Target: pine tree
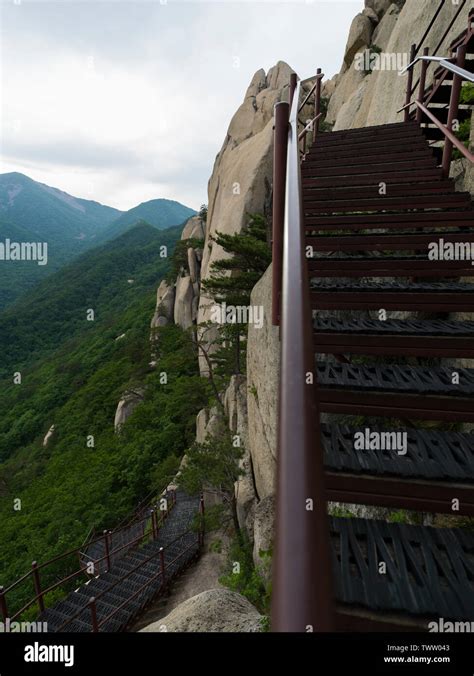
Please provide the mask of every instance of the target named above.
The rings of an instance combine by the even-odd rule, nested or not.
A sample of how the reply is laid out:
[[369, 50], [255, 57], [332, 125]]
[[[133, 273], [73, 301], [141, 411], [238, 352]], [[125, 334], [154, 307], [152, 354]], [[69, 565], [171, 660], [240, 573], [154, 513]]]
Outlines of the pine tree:
[[[221, 247], [229, 256], [214, 262], [211, 266], [209, 278], [202, 283], [203, 290], [218, 304], [224, 303], [228, 306], [249, 306], [252, 289], [264, 273], [271, 261], [271, 251], [268, 243], [266, 222], [262, 214], [250, 215], [248, 225], [242, 232], [230, 235], [218, 232], [211, 240]], [[217, 373], [229, 375], [242, 373], [247, 323], [235, 321], [235, 323], [225, 323], [220, 326], [217, 342], [218, 348], [213, 354], [213, 360]]]

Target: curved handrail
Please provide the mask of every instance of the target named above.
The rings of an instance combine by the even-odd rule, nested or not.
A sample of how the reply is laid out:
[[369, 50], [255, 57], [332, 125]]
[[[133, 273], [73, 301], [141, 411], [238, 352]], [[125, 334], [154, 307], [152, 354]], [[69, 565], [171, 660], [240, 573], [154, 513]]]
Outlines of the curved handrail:
[[[307, 631], [310, 625], [314, 631], [330, 631], [333, 627], [332, 571], [330, 559], [329, 528], [323, 482], [323, 458], [320, 443], [312, 376], [314, 369], [309, 288], [304, 234], [298, 132], [298, 113], [301, 82], [297, 86], [292, 104], [288, 133], [288, 146], [286, 178], [281, 297], [281, 357], [278, 450], [276, 535], [273, 570], [272, 630], [282, 632]], [[308, 499], [312, 506], [308, 510]]]
[[[21, 614], [36, 603], [40, 604], [41, 609], [44, 596], [48, 593], [59, 587], [63, 584], [84, 573], [83, 568], [68, 574], [45, 589], [39, 588], [39, 572], [49, 566], [74, 555], [80, 555], [82, 552], [82, 547], [69, 550], [52, 558], [40, 564], [34, 564], [34, 567], [11, 584], [5, 588], [0, 586], [0, 616], [8, 616], [6, 609], [6, 595], [28, 579], [32, 578], [38, 586], [39, 590], [30, 601], [10, 617], [11, 620], [21, 616]], [[116, 548], [112, 549], [94, 562], [96, 564], [108, 559], [119, 552], [134, 545], [149, 535], [153, 530], [153, 526], [150, 530], [145, 529], [143, 534]], [[104, 534], [88, 542], [88, 546], [104, 540]], [[135, 519], [137, 523], [148, 519], [150, 517], [143, 514]], [[117, 528], [112, 532], [116, 533], [129, 527], [132, 522], [121, 528]], [[173, 491], [173, 498], [170, 509], [174, 506], [176, 497]]]
[[474, 74], [469, 71], [454, 64], [446, 57], [427, 56], [423, 55], [417, 57], [403, 69], [399, 71], [400, 75], [404, 74], [414, 67], [418, 61], [436, 62], [445, 69], [459, 76], [463, 79], [474, 83]]
[[[94, 597], [94, 602], [98, 601], [114, 588], [132, 575], [136, 573], [140, 568], [159, 556], [170, 547], [186, 535], [195, 531], [189, 529], [182, 533], [164, 547], [142, 561], [130, 571], [120, 577], [107, 588]], [[56, 631], [60, 633], [66, 626], [79, 617], [87, 610], [89, 604], [85, 603], [83, 607], [79, 609], [76, 613], [68, 618]], [[98, 626], [99, 626], [109, 619], [132, 599], [135, 594], [126, 599], [120, 606], [114, 609], [109, 615], [102, 619]], [[136, 593], [137, 594], [147, 586], [157, 577], [162, 574], [162, 570], [160, 572], [144, 584]], [[173, 559], [172, 563], [182, 556], [183, 552]], [[190, 548], [191, 546], [184, 550], [185, 551]]]

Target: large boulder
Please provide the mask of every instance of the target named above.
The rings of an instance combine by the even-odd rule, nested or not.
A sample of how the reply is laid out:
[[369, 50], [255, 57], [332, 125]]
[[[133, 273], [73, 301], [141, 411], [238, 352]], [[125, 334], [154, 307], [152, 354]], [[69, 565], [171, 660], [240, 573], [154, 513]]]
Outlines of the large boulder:
[[246, 598], [235, 592], [225, 589], [212, 589], [203, 592], [183, 602], [163, 618], [141, 630], [143, 632], [209, 632], [213, 633], [238, 632], [260, 632], [262, 617], [257, 610]]
[[360, 12], [353, 20], [351, 25], [345, 50], [344, 61], [345, 66], [348, 67], [352, 64], [356, 53], [366, 48], [371, 44], [371, 40], [374, 28], [374, 22], [368, 17], [361, 13]]
[[390, 6], [392, 0], [365, 0], [365, 8], [373, 11], [379, 19], [383, 16]]
[[156, 308], [158, 315], [166, 317], [169, 321], [173, 321], [175, 296], [175, 287], [168, 284], [166, 280], [162, 280], [157, 290]]
[[193, 318], [192, 305], [194, 294], [192, 281], [190, 276], [179, 276], [176, 283], [176, 293], [174, 307], [174, 323], [185, 330], [192, 326], [193, 322]]
[[270, 495], [263, 499], [256, 505], [254, 517], [253, 530], [253, 559], [261, 574], [269, 581], [271, 574], [270, 564], [273, 549], [274, 537], [275, 509], [275, 497]]
[[[421, 47], [437, 45], [445, 37], [436, 54], [446, 56], [452, 39], [467, 27], [469, 8], [467, 3], [454, 22], [455, 16], [459, 10], [459, 5], [449, 2], [444, 3], [435, 23], [431, 27], [428, 41], [421, 44], [421, 40], [432, 20], [436, 9], [432, 0], [419, 0], [415, 2], [367, 0], [366, 7], [374, 10], [380, 20], [367, 44], [369, 17], [365, 17], [365, 30], [359, 14], [354, 21], [342, 72], [338, 75], [335, 91], [331, 97], [328, 113], [328, 121], [335, 122], [334, 129], [353, 128], [383, 124], [402, 121], [402, 115], [397, 112], [405, 102], [406, 76], [400, 76], [396, 68], [381, 70], [375, 70], [368, 76], [363, 88], [357, 74], [349, 72], [354, 70], [355, 63], [350, 67], [351, 60], [357, 51], [363, 51], [367, 45], [373, 44], [382, 49], [385, 54], [397, 56], [407, 62], [411, 46], [414, 42]], [[428, 83], [436, 70], [432, 68], [428, 72]]]
[[121, 427], [126, 421], [138, 405], [143, 401], [144, 395], [144, 390], [141, 388], [136, 388], [138, 389], [126, 391], [122, 396], [117, 406], [117, 407], [114, 419], [114, 428], [116, 432], [119, 432]]
[[[285, 62], [278, 62], [267, 74], [262, 70], [257, 71], [251, 81], [242, 104], [231, 120], [224, 143], [216, 158], [208, 189], [208, 211], [206, 233], [201, 270], [201, 279], [207, 280], [213, 262], [226, 256], [225, 252], [210, 239], [217, 231], [227, 234], [233, 234], [241, 231], [248, 222], [248, 214], [259, 213], [269, 215], [271, 194], [273, 142], [273, 114], [275, 102], [288, 98], [289, 79], [292, 70]], [[207, 323], [211, 319], [212, 299], [201, 293], [198, 317], [198, 324]], [[207, 374], [207, 365], [201, 355], [200, 363], [201, 373]]]
[[272, 266], [271, 265], [254, 288], [251, 295], [251, 306], [263, 306], [264, 320], [261, 328], [251, 324], [248, 330], [247, 361], [249, 446], [256, 489], [259, 500], [274, 493], [275, 487], [277, 431], [277, 420], [280, 352], [279, 329], [273, 326], [271, 319]]
[[[226, 415], [229, 422], [229, 427], [232, 433], [238, 435], [243, 449], [243, 456], [240, 463], [243, 474], [235, 484], [235, 493], [237, 505], [237, 514], [239, 522], [241, 528], [249, 528], [249, 515], [256, 500], [252, 463], [249, 448], [247, 404], [247, 379], [243, 376], [233, 375], [225, 394], [224, 405]], [[253, 539], [253, 526], [249, 531], [249, 536]]]
[[182, 240], [193, 238], [196, 239], [204, 239], [205, 233], [203, 224], [199, 216], [192, 216], [186, 223], [183, 229], [181, 237]]

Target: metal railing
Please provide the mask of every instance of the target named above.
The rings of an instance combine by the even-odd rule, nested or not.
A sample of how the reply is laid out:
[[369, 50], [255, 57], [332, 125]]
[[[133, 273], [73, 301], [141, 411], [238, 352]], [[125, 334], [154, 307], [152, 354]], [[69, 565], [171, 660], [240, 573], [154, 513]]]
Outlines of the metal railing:
[[[274, 283], [280, 284], [278, 277], [281, 269], [281, 295], [275, 296], [274, 319], [278, 317], [281, 333], [281, 366], [279, 400], [276, 534], [273, 574], [272, 630], [279, 632], [330, 631], [334, 625], [334, 614], [329, 539], [329, 527], [323, 478], [323, 456], [317, 441], [320, 437], [319, 424], [315, 403], [313, 378], [314, 367], [309, 286], [303, 226], [300, 162], [300, 142], [303, 138], [297, 129], [301, 86], [299, 82], [292, 96], [290, 117], [288, 103], [278, 103], [275, 108], [275, 145], [273, 221], [274, 265]], [[319, 70], [316, 85], [323, 77]]]
[[[412, 106], [416, 106], [416, 113], [415, 118], [418, 123], [422, 122], [424, 115], [441, 131], [445, 138], [442, 161], [441, 165], [444, 178], [449, 176], [454, 146], [465, 158], [474, 164], [474, 155], [453, 133], [454, 123], [459, 113], [461, 89], [463, 81], [474, 82], [474, 74], [464, 68], [467, 48], [465, 44], [458, 47], [454, 63], [445, 57], [430, 56], [428, 48], [424, 48], [423, 55], [415, 58], [401, 73], [408, 73], [407, 95], [405, 104], [398, 112], [404, 112], [405, 121], [410, 120]], [[445, 81], [447, 73], [453, 74], [446, 125], [442, 123], [428, 107], [429, 103], [428, 93], [426, 87], [427, 73], [429, 66], [435, 62], [442, 70], [438, 83], [433, 83], [434, 89], [440, 81]], [[411, 85], [415, 65], [421, 62], [421, 70], [417, 98], [413, 101]]]
[[[76, 548], [67, 551], [41, 564], [34, 561], [30, 570], [6, 588], [0, 585], [0, 617], [5, 623], [8, 618], [12, 623], [21, 617], [28, 609], [37, 603], [39, 614], [45, 610], [45, 599], [46, 595], [85, 574], [84, 566], [80, 565], [79, 569], [67, 574], [45, 588], [41, 582], [40, 573], [60, 562], [64, 562], [69, 557], [81, 557], [81, 549]], [[97, 565], [104, 561], [107, 565], [107, 571], [111, 566], [111, 561], [115, 555], [138, 545], [151, 535], [156, 538], [163, 522], [176, 502], [176, 491], [171, 491], [171, 500], [166, 510], [161, 512], [161, 521], [157, 518], [155, 509], [150, 508], [148, 518], [150, 522], [150, 530], [145, 528], [143, 534], [133, 540], [114, 549], [110, 548], [108, 538], [110, 531], [104, 531], [103, 535], [90, 542], [89, 545], [101, 542], [105, 542], [105, 555], [92, 562], [95, 571]], [[15, 613], [10, 614], [8, 609], [7, 596], [22, 585], [32, 580], [34, 589], [34, 596]], [[129, 524], [124, 528], [128, 528]]]

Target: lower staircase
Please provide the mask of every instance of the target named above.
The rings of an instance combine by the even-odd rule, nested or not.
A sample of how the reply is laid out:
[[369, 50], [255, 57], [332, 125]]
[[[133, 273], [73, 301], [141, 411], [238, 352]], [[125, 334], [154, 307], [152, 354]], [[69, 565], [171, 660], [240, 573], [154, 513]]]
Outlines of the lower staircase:
[[[474, 620], [474, 522], [468, 527], [459, 527], [459, 517], [474, 517], [474, 435], [467, 424], [474, 423], [474, 368], [465, 360], [474, 358], [474, 267], [470, 256], [449, 260], [429, 258], [430, 243], [459, 244], [459, 251], [474, 252], [474, 213], [470, 194], [456, 191], [452, 180], [444, 178], [419, 124], [410, 122], [319, 134], [301, 164], [305, 241], [308, 260], [314, 350], [316, 362], [315, 397], [320, 416], [320, 434], [314, 441], [314, 452], [324, 457], [327, 498], [332, 502], [364, 506], [367, 518], [331, 518], [330, 527], [339, 629], [375, 630], [426, 629], [429, 619]], [[373, 508], [398, 510], [398, 523], [392, 523]], [[436, 527], [425, 526], [427, 513], [437, 514]]]
[[123, 556], [113, 558], [109, 571], [99, 575], [70, 593], [67, 597], [46, 610], [38, 617], [38, 621], [47, 623], [49, 632], [90, 632], [95, 631], [116, 632], [125, 630], [152, 600], [164, 592], [173, 579], [178, 575], [198, 556], [200, 549], [200, 534], [192, 527], [199, 510], [199, 498], [186, 495], [182, 490], [176, 490], [176, 503], [161, 527], [156, 538], [139, 548], [128, 549]]

